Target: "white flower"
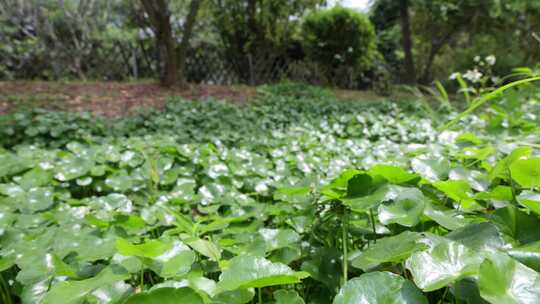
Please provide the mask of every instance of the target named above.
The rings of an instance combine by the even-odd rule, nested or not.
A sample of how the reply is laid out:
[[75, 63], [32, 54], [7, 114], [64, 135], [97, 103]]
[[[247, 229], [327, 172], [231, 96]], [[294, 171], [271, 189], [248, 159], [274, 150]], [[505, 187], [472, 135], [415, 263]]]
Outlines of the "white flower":
[[479, 62], [481, 59], [481, 57], [479, 56], [475, 56], [474, 58], [474, 62]]
[[499, 77], [495, 76], [491, 78], [491, 81], [496, 84], [500, 82], [502, 79]]
[[484, 75], [475, 68], [474, 70], [468, 70], [462, 77], [474, 83], [479, 81], [482, 77]]
[[492, 66], [496, 63], [496, 57], [494, 55], [490, 55], [485, 58], [485, 59], [488, 64]]
[[458, 78], [460, 75], [460, 73], [459, 72], [455, 72], [453, 73], [449, 76], [449, 77], [450, 80], [454, 80]]

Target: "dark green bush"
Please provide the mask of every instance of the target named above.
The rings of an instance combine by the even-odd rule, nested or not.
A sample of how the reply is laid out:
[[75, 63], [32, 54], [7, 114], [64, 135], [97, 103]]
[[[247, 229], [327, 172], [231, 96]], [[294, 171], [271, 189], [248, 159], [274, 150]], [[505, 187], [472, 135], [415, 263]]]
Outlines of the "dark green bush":
[[259, 88], [258, 92], [267, 95], [281, 96], [288, 97], [298, 99], [304, 99], [317, 100], [321, 99], [330, 100], [336, 99], [335, 98], [334, 94], [330, 91], [324, 88], [316, 86], [311, 86], [304, 83], [292, 81], [285, 80], [278, 83], [270, 85], [264, 85]]
[[332, 72], [343, 69], [343, 67], [352, 67], [358, 73], [365, 72], [371, 68], [375, 59], [377, 58], [376, 35], [372, 24], [366, 15], [355, 11], [338, 6], [331, 9], [316, 11], [307, 16], [302, 25], [302, 32], [304, 47], [309, 58], [328, 70]]

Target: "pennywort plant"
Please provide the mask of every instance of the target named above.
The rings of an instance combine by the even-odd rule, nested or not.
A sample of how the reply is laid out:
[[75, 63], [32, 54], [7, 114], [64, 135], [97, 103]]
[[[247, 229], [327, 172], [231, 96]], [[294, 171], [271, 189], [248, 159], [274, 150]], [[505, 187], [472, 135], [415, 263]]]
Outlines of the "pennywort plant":
[[[240, 107], [215, 101], [201, 102], [170, 100], [166, 112], [146, 114], [108, 123], [108, 128], [84, 119], [63, 120], [70, 115], [44, 112], [19, 115], [10, 124], [14, 137], [0, 137], [0, 295], [2, 303], [127, 303], [180, 302], [189, 304], [302, 303], [504, 303], [539, 302], [538, 289], [540, 226], [540, 169], [538, 91], [537, 86], [521, 87], [533, 78], [492, 92], [496, 96], [504, 95], [497, 107], [463, 114], [447, 129], [437, 131], [442, 116], [433, 116], [406, 104], [352, 102], [338, 103], [330, 93], [301, 86], [268, 87], [255, 103]], [[71, 131], [78, 124], [85, 132], [78, 133], [57, 131], [66, 123]], [[485, 97], [471, 103], [478, 108], [492, 99]], [[515, 112], [506, 111], [504, 100]]]

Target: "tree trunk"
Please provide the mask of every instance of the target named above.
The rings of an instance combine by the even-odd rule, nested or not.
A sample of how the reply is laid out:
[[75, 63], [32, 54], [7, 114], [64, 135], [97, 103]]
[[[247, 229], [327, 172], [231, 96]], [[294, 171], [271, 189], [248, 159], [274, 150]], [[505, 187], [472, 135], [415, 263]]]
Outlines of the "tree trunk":
[[420, 81], [423, 84], [427, 84], [430, 82], [431, 78], [431, 69], [436, 55], [442, 46], [436, 45], [432, 45], [422, 74]]
[[179, 80], [180, 86], [185, 88], [187, 85], [187, 81], [185, 75], [186, 57], [189, 46], [189, 41], [192, 35], [196, 19], [202, 0], [192, 0], [190, 4], [189, 11], [188, 15], [184, 24], [183, 29], [182, 39], [179, 47], [178, 54]]
[[420, 83], [424, 84], [428, 84], [431, 80], [431, 69], [436, 56], [443, 47], [448, 43], [449, 43], [453, 36], [460, 31], [458, 27], [453, 28], [447, 33], [439, 39], [433, 39], [431, 43], [430, 51], [428, 57], [420, 79]]
[[140, 0], [145, 11], [148, 15], [155, 34], [156, 45], [160, 53], [160, 62], [161, 84], [164, 86], [171, 86], [178, 82], [178, 66], [176, 54], [176, 46], [170, 21], [170, 15], [166, 0]]
[[409, 8], [409, 0], [400, 0], [400, 16], [402, 36], [402, 45], [405, 55], [405, 72], [404, 83], [416, 83], [417, 79], [413, 56], [412, 51], [412, 36], [410, 27]]
[[164, 73], [162, 76], [162, 84], [168, 87], [173, 85], [177, 83], [178, 77], [178, 68], [176, 52], [176, 44], [173, 37], [172, 33], [172, 29], [169, 22], [169, 18], [167, 15], [165, 26], [165, 19], [164, 19], [162, 39], [160, 44], [162, 49], [160, 50], [163, 62], [164, 68], [163, 66]]

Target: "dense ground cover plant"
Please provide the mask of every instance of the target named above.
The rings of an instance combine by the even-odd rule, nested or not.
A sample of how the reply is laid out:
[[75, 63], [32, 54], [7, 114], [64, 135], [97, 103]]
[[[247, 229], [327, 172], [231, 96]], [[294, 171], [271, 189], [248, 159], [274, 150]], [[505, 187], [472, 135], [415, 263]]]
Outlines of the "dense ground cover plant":
[[494, 102], [494, 106], [462, 119], [450, 130], [438, 131], [442, 122], [401, 105], [386, 103], [376, 105], [357, 102], [338, 103], [329, 93], [304, 87], [295, 93], [293, 84], [262, 88], [259, 98], [253, 105], [235, 106], [215, 101], [195, 102], [172, 100], [165, 111], [144, 114], [115, 121], [101, 121], [86, 115], [44, 112], [18, 113], [3, 117], [0, 156], [0, 293], [3, 303], [172, 303], [181, 299], [183, 303], [536, 303], [540, 301], [538, 277], [540, 179], [538, 89], [508, 91]]

